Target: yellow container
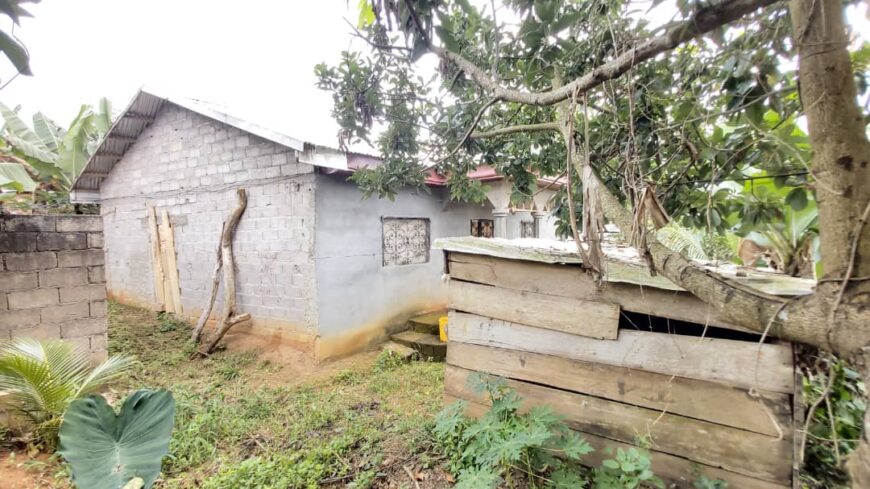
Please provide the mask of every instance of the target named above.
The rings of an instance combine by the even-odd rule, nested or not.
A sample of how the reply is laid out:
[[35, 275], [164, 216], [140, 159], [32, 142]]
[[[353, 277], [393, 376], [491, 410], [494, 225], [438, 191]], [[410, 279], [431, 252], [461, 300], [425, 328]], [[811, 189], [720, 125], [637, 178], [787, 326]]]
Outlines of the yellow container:
[[448, 340], [447, 332], [448, 316], [443, 316], [439, 318], [439, 337], [441, 342], [447, 342]]

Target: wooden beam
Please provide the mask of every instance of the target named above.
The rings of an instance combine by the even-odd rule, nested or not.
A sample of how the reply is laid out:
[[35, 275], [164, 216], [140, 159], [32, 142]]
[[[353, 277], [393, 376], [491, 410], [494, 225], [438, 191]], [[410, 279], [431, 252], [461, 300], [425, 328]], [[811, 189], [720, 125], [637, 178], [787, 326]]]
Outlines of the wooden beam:
[[[781, 438], [754, 433], [672, 414], [519, 381], [508, 380], [506, 384], [523, 398], [520, 410], [527, 411], [535, 406], [545, 405], [562, 417], [571, 428], [631, 444], [639, 437], [647, 437], [654, 450], [689, 459], [705, 465], [721, 467], [730, 471], [780, 484], [791, 483], [792, 432], [788, 432]], [[474, 372], [447, 365], [445, 372], [445, 393], [482, 404], [489, 403], [487, 396], [468, 387], [469, 376]]]
[[132, 143], [136, 141], [138, 139], [135, 137], [128, 136], [113, 134], [109, 134], [106, 139], [109, 139], [126, 143]]
[[536, 293], [455, 280], [450, 282], [448, 290], [448, 305], [452, 309], [558, 331], [600, 339], [616, 339], [618, 334], [619, 314], [619, 307], [613, 304]]
[[155, 120], [155, 116], [151, 116], [144, 114], [129, 111], [123, 114], [122, 118], [146, 122], [152, 122]]
[[790, 344], [760, 344], [750, 342], [621, 329], [617, 341], [601, 340], [464, 313], [449, 311], [449, 336], [451, 341], [552, 355], [566, 358], [720, 383], [740, 388], [792, 394], [794, 387], [793, 362]]
[[453, 342], [448, 347], [447, 360], [449, 364], [469, 370], [484, 372], [512, 379], [552, 386], [561, 389], [716, 423], [770, 436], [778, 436], [781, 431], [788, 431], [792, 423], [791, 397], [785, 394], [764, 393], [756, 397], [750, 396], [748, 391], [712, 382], [689, 379], [584, 361], [572, 360], [555, 356]]
[[[652, 470], [659, 477], [680, 487], [691, 487], [699, 473], [704, 475], [711, 479], [720, 479], [729, 483], [729, 487], [744, 489], [785, 489], [792, 486], [765, 481], [715, 467], [700, 464], [688, 459], [657, 451], [652, 451]], [[608, 438], [576, 430], [589, 443], [594, 447], [595, 451], [584, 456], [582, 460], [583, 464], [590, 467], [598, 467], [604, 459], [613, 458], [613, 453], [609, 453], [604, 449], [614, 450], [618, 448], [626, 450], [635, 445], [631, 443], [625, 443]], [[443, 402], [447, 405], [461, 400], [466, 403], [465, 415], [476, 419], [489, 411], [489, 406], [445, 393]]]

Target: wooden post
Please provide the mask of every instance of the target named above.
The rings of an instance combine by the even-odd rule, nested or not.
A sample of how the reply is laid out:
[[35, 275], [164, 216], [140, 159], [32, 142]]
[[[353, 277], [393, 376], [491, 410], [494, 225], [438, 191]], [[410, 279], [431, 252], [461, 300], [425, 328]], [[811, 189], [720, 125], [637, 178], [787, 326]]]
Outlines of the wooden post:
[[151, 253], [153, 277], [153, 284], [156, 304], [159, 310], [165, 309], [164, 280], [165, 276], [163, 271], [162, 262], [162, 256], [160, 250], [160, 241], [155, 210], [154, 206], [148, 206], [148, 213], [149, 227], [151, 242]]

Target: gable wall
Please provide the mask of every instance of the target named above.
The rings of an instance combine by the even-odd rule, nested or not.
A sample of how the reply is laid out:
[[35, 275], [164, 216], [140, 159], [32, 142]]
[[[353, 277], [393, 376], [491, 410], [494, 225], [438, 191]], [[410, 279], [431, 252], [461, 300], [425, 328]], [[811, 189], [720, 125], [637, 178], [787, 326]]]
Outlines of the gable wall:
[[[316, 324], [314, 260], [314, 203], [315, 181], [312, 166], [296, 163], [296, 152], [167, 102], [151, 126], [144, 131], [102, 184], [101, 193], [105, 235], [107, 285], [110, 296], [122, 301], [153, 307], [155, 301], [147, 213], [149, 206], [168, 210], [174, 230], [182, 300], [185, 316], [198, 316], [209, 295], [217, 245], [222, 223], [236, 205], [236, 189], [241, 185], [248, 190], [249, 203], [236, 232], [234, 251], [237, 265], [237, 302], [239, 311], [253, 315], [254, 331], [271, 335], [271, 339], [310, 345]], [[244, 331], [248, 326], [238, 324], [233, 331]], [[214, 311], [220, 310], [220, 293]]]

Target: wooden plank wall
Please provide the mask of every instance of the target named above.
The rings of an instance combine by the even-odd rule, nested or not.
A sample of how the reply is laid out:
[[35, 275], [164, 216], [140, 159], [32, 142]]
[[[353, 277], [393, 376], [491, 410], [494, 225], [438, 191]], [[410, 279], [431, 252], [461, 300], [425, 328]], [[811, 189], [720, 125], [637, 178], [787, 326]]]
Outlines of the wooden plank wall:
[[[445, 399], [469, 401], [468, 413], [475, 415], [483, 413], [489, 400], [468, 387], [468, 377], [476, 371], [502, 376], [525, 400], [524, 409], [536, 404], [547, 404], [564, 417], [571, 428], [583, 434], [596, 448], [633, 445], [640, 436], [650, 440], [656, 474], [682, 487], [690, 487], [699, 470], [709, 477], [725, 479], [734, 488], [765, 489], [791, 487], [793, 464], [793, 396], [796, 389], [791, 345], [780, 343], [758, 344], [754, 342], [687, 336], [635, 330], [618, 330], [618, 309], [737, 329], [718, 319], [691, 294], [610, 284], [601, 291], [575, 266], [542, 264], [449, 252], [450, 294], [449, 341], [445, 379]], [[595, 466], [606, 455], [599, 449], [586, 461]]]

